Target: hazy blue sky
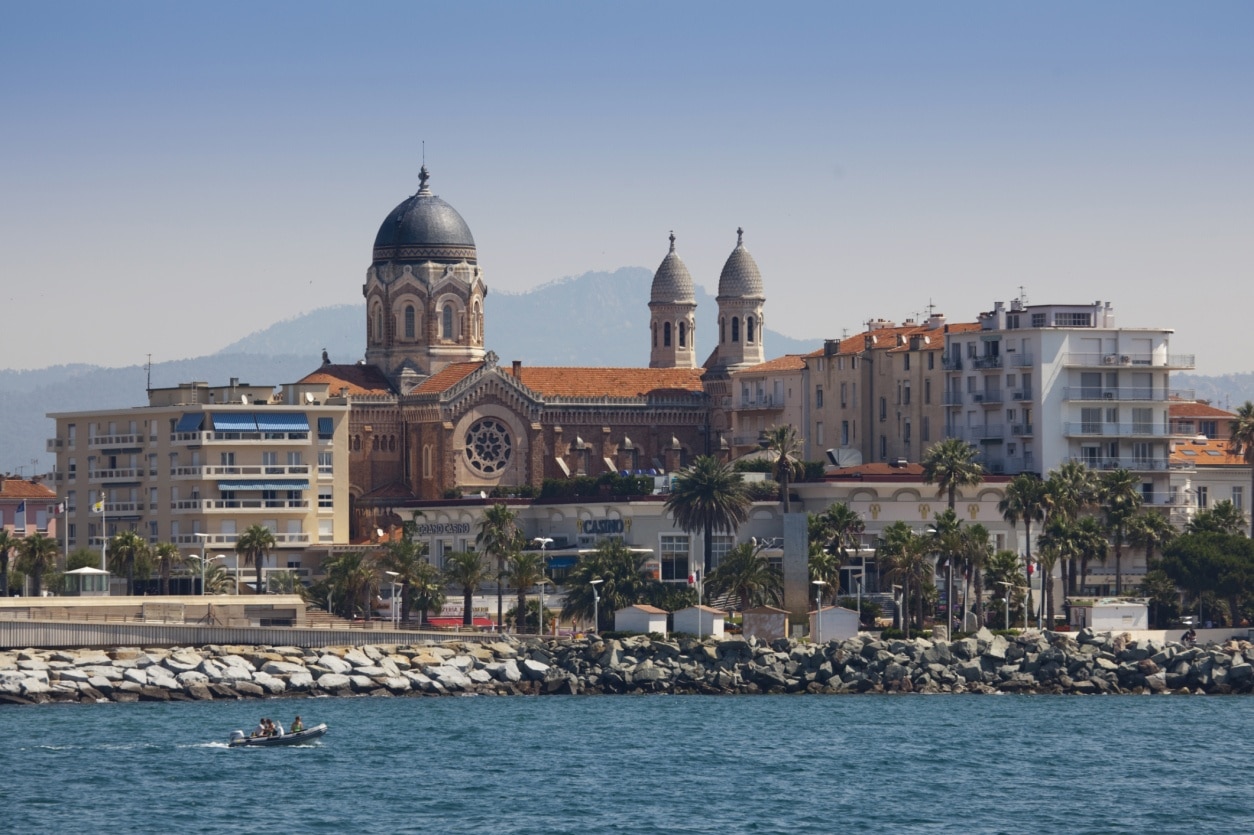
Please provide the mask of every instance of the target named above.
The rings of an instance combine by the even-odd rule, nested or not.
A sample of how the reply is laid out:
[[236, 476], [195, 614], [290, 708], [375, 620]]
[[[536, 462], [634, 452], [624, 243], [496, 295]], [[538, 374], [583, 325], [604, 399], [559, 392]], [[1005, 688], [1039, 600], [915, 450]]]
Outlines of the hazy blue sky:
[[967, 320], [1024, 290], [1030, 303], [1113, 301], [1121, 325], [1175, 327], [1174, 351], [1197, 354], [1202, 373], [1254, 370], [1250, 320], [1254, 227], [1254, 2], [595, 3], [4, 2], [0, 4], [0, 367], [27, 368], [77, 361], [126, 365], [206, 354], [279, 319], [328, 304], [359, 303], [377, 227], [390, 209], [416, 189], [423, 139], [434, 190], [466, 217], [493, 292], [518, 292], [561, 277], [629, 265], [657, 268], [672, 230], [693, 277], [712, 291], [740, 226], [766, 282], [768, 326], [799, 338], [835, 337], [873, 316], [901, 320], [934, 305], [953, 320]]

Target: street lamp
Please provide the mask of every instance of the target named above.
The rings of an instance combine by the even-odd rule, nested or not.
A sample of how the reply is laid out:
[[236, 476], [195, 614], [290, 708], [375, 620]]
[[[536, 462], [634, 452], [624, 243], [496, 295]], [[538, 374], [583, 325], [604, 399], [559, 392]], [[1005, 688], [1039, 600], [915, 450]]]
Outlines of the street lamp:
[[593, 628], [594, 632], [599, 632], [599, 599], [597, 586], [605, 581], [600, 578], [595, 578], [589, 581], [592, 589], [594, 600], [594, 619]]
[[397, 588], [399, 584], [395, 578], [400, 576], [398, 572], [392, 571], [383, 572], [393, 578], [390, 582], [392, 595], [391, 598], [391, 618], [394, 629], [398, 627], [400, 622], [397, 598]]
[[546, 577], [542, 577], [536, 584], [539, 588], [539, 598], [540, 598], [538, 634], [542, 637], [544, 634], [544, 615], [546, 602], [545, 597], [545, 586], [552, 585], [552, 581]]
[[1010, 626], [1010, 592], [1013, 584], [1007, 581], [997, 581], [997, 584], [1006, 587], [1005, 594], [1005, 628], [1008, 633]]
[[813, 580], [812, 583], [815, 587], [816, 591], [815, 637], [816, 644], [821, 644], [821, 598], [822, 588], [828, 585], [825, 581], [819, 580]]
[[200, 557], [201, 567], [201, 596], [205, 595], [205, 586], [206, 544], [210, 534], [202, 532], [195, 532], [194, 536], [200, 540], [201, 544], [201, 553]]
[[202, 554], [200, 561], [201, 575], [201, 596], [206, 594], [205, 588], [206, 584], [206, 569], [207, 563], [217, 560], [225, 560], [227, 555], [218, 555], [207, 558]]

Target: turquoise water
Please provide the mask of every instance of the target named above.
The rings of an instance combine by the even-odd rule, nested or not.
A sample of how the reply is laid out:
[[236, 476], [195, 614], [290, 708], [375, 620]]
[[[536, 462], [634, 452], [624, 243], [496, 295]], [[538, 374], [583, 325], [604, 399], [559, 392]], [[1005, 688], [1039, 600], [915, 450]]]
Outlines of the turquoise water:
[[[0, 707], [2, 828], [12, 832], [541, 832], [712, 833], [773, 832], [1240, 832], [1254, 828], [1249, 780], [1254, 701], [1241, 697], [857, 696], [625, 697], [379, 698]], [[296, 711], [310, 724], [327, 721], [332, 731], [316, 745], [287, 749], [227, 749], [230, 730], [251, 728], [262, 714], [288, 722]]]

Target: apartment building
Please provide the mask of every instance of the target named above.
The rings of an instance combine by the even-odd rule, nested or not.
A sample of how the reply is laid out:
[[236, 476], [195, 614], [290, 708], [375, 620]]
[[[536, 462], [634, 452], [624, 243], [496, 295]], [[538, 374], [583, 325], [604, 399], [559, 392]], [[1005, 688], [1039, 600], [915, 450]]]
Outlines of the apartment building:
[[1170, 461], [1171, 443], [1183, 437], [1168, 419], [1171, 401], [1193, 395], [1171, 389], [1170, 371], [1194, 368], [1194, 356], [1171, 353], [1169, 329], [1118, 327], [1112, 304], [1099, 302], [1088, 305], [1027, 305], [1015, 299], [1008, 305], [998, 301], [993, 310], [980, 316], [978, 330], [945, 335], [947, 435], [967, 440], [979, 448], [983, 465], [992, 473], [1034, 472], [1044, 474], [1068, 461], [1079, 461], [1096, 470], [1125, 468], [1139, 475], [1147, 505], [1170, 502], [1172, 470], [1185, 468]]
[[265, 571], [294, 570], [307, 578], [329, 546], [348, 542], [349, 498], [347, 399], [325, 397], [325, 390], [296, 384], [275, 388], [243, 384], [234, 379], [225, 387], [196, 382], [148, 391], [148, 405], [129, 409], [54, 413], [56, 433], [46, 447], [56, 455], [55, 488], [66, 506], [68, 548], [101, 549], [110, 536], [131, 529], [150, 542], [172, 541], [190, 554], [223, 552], [225, 567], [248, 581], [252, 570], [241, 571], [232, 553], [237, 538], [248, 527], [259, 523], [272, 531], [278, 546]]
[[[733, 459], [758, 449], [767, 429], [779, 425], [791, 425], [796, 431], [799, 439], [808, 445], [812, 442], [820, 446], [825, 442], [825, 428], [822, 420], [812, 425], [806, 418], [808, 402], [806, 395], [808, 374], [805, 359], [801, 354], [785, 356], [730, 372], [731, 408], [731, 437], [727, 439]], [[822, 401], [821, 388], [817, 396]]]
[[943, 315], [935, 314], [921, 324], [908, 320], [900, 325], [883, 319], [868, 322], [866, 332], [838, 340], [827, 340], [821, 350], [805, 356], [809, 384], [807, 390], [810, 432], [807, 438], [806, 458], [817, 460], [827, 458], [842, 465], [920, 459], [925, 448], [943, 437], [946, 414], [944, 399], [946, 377], [942, 358], [948, 332], [964, 333], [978, 328], [975, 323], [947, 324]]

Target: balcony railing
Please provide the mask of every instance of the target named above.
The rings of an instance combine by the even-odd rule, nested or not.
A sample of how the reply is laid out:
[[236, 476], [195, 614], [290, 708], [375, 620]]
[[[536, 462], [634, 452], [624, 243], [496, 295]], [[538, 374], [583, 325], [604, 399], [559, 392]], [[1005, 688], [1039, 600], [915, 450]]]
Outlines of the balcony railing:
[[995, 406], [1003, 403], [1003, 393], [999, 390], [987, 390], [982, 392], [972, 393], [970, 396], [971, 402], [988, 406]]
[[262, 475], [282, 476], [309, 475], [312, 466], [307, 464], [298, 465], [249, 465], [245, 466], [221, 465], [183, 466], [171, 468], [171, 476], [178, 478], [208, 478], [241, 476], [254, 477]]
[[1105, 470], [1126, 469], [1132, 471], [1164, 471], [1170, 469], [1182, 469], [1191, 468], [1190, 465], [1172, 464], [1167, 458], [1122, 458], [1079, 456], [1073, 456], [1070, 460], [1084, 464], [1091, 470]]
[[963, 405], [964, 401], [964, 397], [963, 392], [945, 391], [943, 395], [943, 401], [944, 405], [955, 406]]
[[1195, 367], [1195, 355], [1187, 354], [1133, 353], [1110, 353], [1072, 352], [1063, 355], [1063, 365], [1074, 367], [1121, 366], [1141, 367], [1191, 369]]
[[1121, 387], [1109, 388], [1097, 386], [1063, 387], [1063, 398], [1074, 401], [1089, 400], [1103, 400], [1125, 402], [1165, 402], [1170, 400], [1191, 401], [1195, 399], [1195, 391], [1190, 389], [1157, 389], [1146, 387]]
[[971, 358], [970, 362], [973, 369], [1000, 369], [1003, 363], [1001, 355], [986, 355]]
[[95, 480], [105, 480], [136, 479], [144, 475], [144, 468], [134, 468], [100, 469], [89, 471], [89, 478]]
[[1005, 362], [1008, 367], [1019, 368], [1032, 366], [1034, 362], [1034, 356], [1028, 353], [1014, 352], [1009, 352], [1005, 355]]
[[747, 410], [764, 409], [782, 409], [784, 404], [782, 398], [778, 400], [772, 395], [764, 395], [756, 397], [741, 398], [739, 408]]
[[946, 356], [942, 358], [942, 366], [944, 370], [951, 371], [957, 371], [962, 370], [963, 366], [962, 357]]
[[1182, 437], [1165, 427], [1148, 423], [1122, 423], [1088, 422], [1064, 422], [1064, 434], [1071, 437], [1086, 437], [1090, 436], [1113, 437], [1149, 437], [1153, 438]]
[[89, 437], [89, 446], [94, 447], [119, 446], [133, 446], [147, 444], [147, 436], [140, 434], [116, 434], [112, 435], [100, 435]]
[[[193, 534], [181, 534], [171, 538], [176, 545], [190, 545], [199, 548], [203, 540], [208, 550], [222, 546], [233, 547], [240, 535], [239, 533], [219, 534], [211, 534], [206, 538], [199, 537]], [[272, 532], [277, 545], [282, 546], [307, 544], [311, 542], [311, 533], [286, 533]], [[228, 572], [232, 571], [232, 566], [227, 566]]]
[[991, 439], [1004, 438], [1006, 427], [1000, 424], [982, 426], [947, 426], [945, 432], [947, 437], [973, 442]]
[[171, 443], [178, 445], [196, 445], [216, 443], [238, 444], [243, 443], [308, 443], [310, 432], [232, 432], [198, 431], [171, 434]]
[[1029, 437], [1034, 435], [1034, 425], [1021, 423], [1012, 425], [1011, 432], [1013, 435], [1020, 436]]
[[1010, 389], [1003, 392], [1007, 401], [1031, 402], [1034, 398], [1030, 389]]
[[308, 510], [311, 505], [310, 500], [264, 499], [190, 499], [171, 502], [171, 509], [177, 512], [221, 512], [225, 511], [238, 512], [265, 511], [277, 510], [281, 511]]

